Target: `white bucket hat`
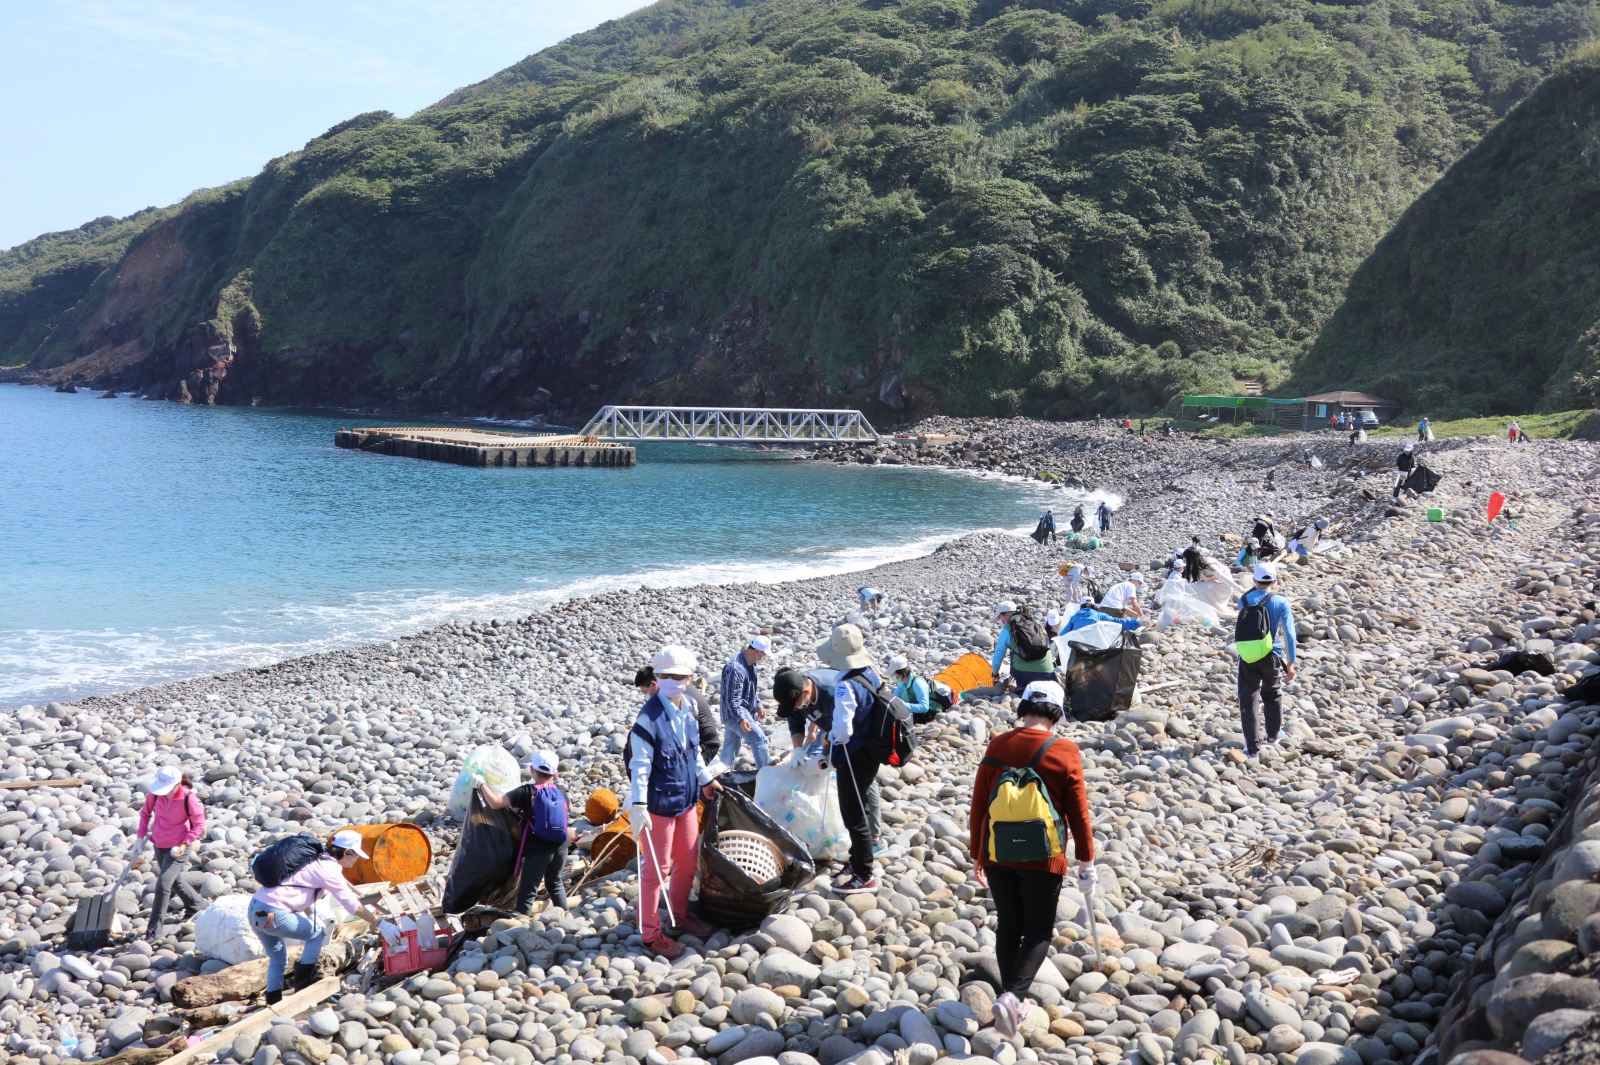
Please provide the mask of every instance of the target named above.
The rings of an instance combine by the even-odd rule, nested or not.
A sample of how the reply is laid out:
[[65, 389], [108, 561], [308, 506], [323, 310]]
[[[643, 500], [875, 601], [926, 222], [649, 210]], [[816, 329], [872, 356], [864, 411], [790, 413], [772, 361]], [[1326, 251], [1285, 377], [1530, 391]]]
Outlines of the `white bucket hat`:
[[1144, 574], [1140, 571], [1135, 570], [1129, 573], [1127, 580], [1134, 583], [1143, 583], [1145, 579]]
[[871, 657], [864, 649], [864, 638], [861, 631], [856, 625], [845, 623], [834, 627], [829, 638], [816, 647], [816, 656], [831, 668], [839, 670], [849, 670], [869, 667], [872, 663]]
[[658, 676], [690, 675], [697, 669], [698, 661], [693, 651], [681, 645], [667, 645], [656, 652], [652, 660], [653, 671]]
[[362, 849], [363, 840], [359, 832], [352, 829], [346, 829], [335, 833], [330, 842], [333, 846], [353, 852], [363, 859], [371, 859]]
[[181, 782], [182, 774], [178, 768], [171, 766], [162, 766], [157, 770], [149, 789], [150, 795], [163, 796], [169, 794]]

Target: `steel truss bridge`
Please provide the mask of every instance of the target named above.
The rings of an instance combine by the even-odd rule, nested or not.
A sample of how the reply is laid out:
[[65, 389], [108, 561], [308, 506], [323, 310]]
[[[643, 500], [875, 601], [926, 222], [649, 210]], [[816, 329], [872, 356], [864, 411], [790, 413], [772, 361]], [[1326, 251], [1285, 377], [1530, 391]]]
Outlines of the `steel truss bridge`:
[[582, 436], [619, 441], [664, 440], [750, 442], [831, 442], [876, 443], [880, 436], [860, 411], [852, 410], [646, 406], [604, 406], [581, 431]]

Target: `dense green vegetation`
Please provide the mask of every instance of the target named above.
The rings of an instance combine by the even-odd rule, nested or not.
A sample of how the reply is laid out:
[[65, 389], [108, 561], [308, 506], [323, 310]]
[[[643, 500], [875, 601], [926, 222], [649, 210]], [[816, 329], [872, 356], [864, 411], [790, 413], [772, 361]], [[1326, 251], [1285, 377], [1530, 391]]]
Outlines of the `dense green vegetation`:
[[[1600, 24], [1594, 0], [1537, 6], [1476, 0], [1324, 4], [1293, 0], [764, 0], [671, 0], [553, 47], [404, 121], [382, 112], [356, 118], [270, 165], [254, 179], [190, 198], [161, 228], [190, 258], [151, 305], [110, 332], [96, 309], [114, 290], [100, 243], [57, 233], [38, 241], [55, 259], [0, 257], [0, 356], [56, 366], [137, 335], [176, 380], [210, 350], [237, 360], [221, 399], [441, 402], [487, 413], [523, 413], [545, 386], [577, 410], [624, 396], [686, 401], [863, 402], [969, 412], [1081, 413], [1159, 407], [1177, 390], [1226, 390], [1241, 376], [1276, 385], [1331, 313], [1357, 266], [1416, 196]], [[126, 243], [151, 223], [133, 219], [117, 232]]]
[[1600, 51], [1591, 50], [1556, 73], [1416, 202], [1351, 280], [1348, 299], [1322, 333], [1298, 376], [1310, 388], [1336, 381], [1342, 388], [1368, 388], [1403, 400], [1412, 411], [1446, 416], [1512, 412], [1537, 406], [1547, 411], [1597, 404], [1600, 381]]

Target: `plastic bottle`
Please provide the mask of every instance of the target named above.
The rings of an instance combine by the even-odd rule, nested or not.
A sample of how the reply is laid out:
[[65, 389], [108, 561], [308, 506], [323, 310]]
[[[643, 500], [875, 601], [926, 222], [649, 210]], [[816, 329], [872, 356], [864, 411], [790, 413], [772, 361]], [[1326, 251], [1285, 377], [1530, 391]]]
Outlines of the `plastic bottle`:
[[79, 1045], [79, 1038], [73, 1025], [67, 1021], [61, 1021], [57, 1027], [57, 1034], [62, 1047], [63, 1056], [75, 1056]]

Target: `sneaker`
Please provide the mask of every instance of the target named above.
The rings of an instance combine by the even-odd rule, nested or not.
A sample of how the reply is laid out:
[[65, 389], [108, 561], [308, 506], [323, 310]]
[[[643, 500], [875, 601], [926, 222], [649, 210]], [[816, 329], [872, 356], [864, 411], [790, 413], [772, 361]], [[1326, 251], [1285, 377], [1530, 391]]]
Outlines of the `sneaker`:
[[706, 936], [714, 931], [714, 926], [693, 916], [689, 916], [675, 927], [676, 934], [690, 934], [702, 937]]
[[1019, 1029], [1018, 1003], [1014, 995], [1009, 991], [1000, 995], [995, 1002], [992, 1010], [995, 1029], [1008, 1039], [1015, 1037]]
[[881, 839], [874, 841], [872, 852], [875, 857], [880, 857], [887, 851], [887, 845]]
[[675, 960], [683, 954], [686, 949], [681, 944], [663, 934], [658, 934], [657, 937], [644, 940], [644, 946], [650, 951], [669, 961]]
[[1017, 1001], [1015, 1010], [1016, 1024], [1016, 1030], [1020, 1035], [1026, 1021], [1035, 1007], [1031, 1000], [1026, 998]]
[[875, 877], [864, 880], [857, 876], [851, 874], [848, 878], [834, 885], [834, 893], [841, 895], [845, 895], [861, 893], [875, 893], [878, 889], [878, 882]]

